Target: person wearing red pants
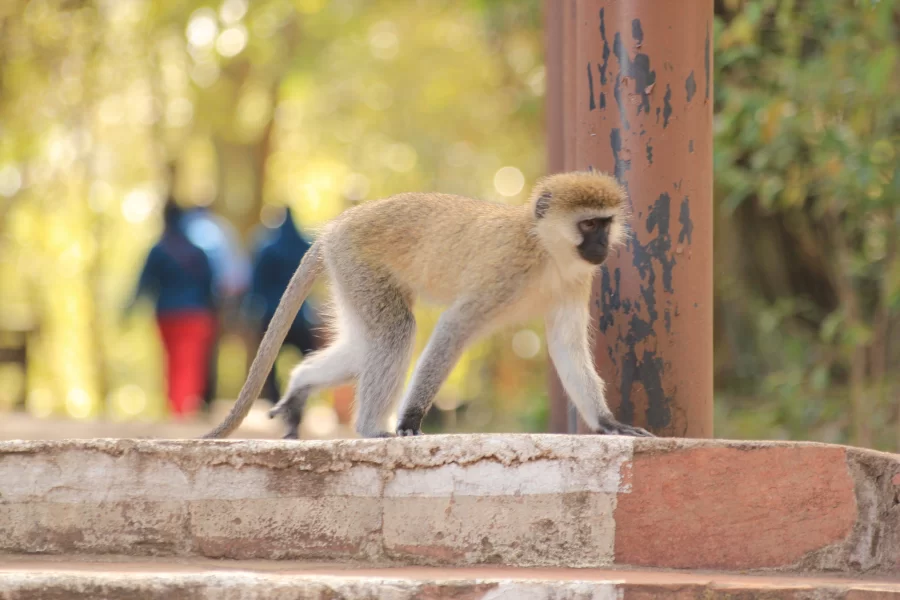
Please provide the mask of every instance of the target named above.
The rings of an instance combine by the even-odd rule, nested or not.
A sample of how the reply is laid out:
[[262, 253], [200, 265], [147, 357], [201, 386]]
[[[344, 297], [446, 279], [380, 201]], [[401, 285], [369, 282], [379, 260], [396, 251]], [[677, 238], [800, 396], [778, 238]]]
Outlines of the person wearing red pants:
[[125, 312], [130, 312], [141, 296], [155, 296], [157, 322], [166, 356], [167, 393], [170, 411], [178, 419], [190, 418], [197, 412], [206, 389], [210, 354], [215, 337], [216, 324], [212, 269], [207, 255], [187, 238], [180, 224], [183, 212], [173, 200], [169, 199], [164, 208], [164, 230], [160, 239], [151, 249], [144, 264], [133, 298]]

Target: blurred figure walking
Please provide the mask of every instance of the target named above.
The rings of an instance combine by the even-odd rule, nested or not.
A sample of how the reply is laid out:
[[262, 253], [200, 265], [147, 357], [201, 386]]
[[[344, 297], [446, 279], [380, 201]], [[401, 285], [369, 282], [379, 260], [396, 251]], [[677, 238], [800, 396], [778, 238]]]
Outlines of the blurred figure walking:
[[238, 321], [241, 300], [250, 285], [251, 265], [237, 232], [230, 222], [214, 213], [207, 206], [198, 206], [186, 211], [181, 220], [181, 225], [188, 239], [205, 253], [212, 269], [214, 294], [217, 301], [216, 312], [217, 327], [210, 349], [205, 392], [201, 408], [209, 413], [215, 398], [218, 370], [218, 352], [221, 335], [234, 331], [234, 326]]
[[[265, 332], [285, 291], [294, 272], [311, 244], [296, 227], [291, 211], [285, 207], [284, 219], [274, 232], [260, 235], [254, 253], [251, 284], [245, 309], [253, 322], [257, 323], [260, 334]], [[305, 356], [314, 351], [318, 346], [313, 330], [317, 322], [317, 315], [307, 299], [303, 304], [286, 336], [284, 344], [294, 346]], [[274, 365], [266, 381], [262, 395], [272, 403], [277, 402], [280, 396], [276, 370]]]
[[144, 264], [134, 295], [126, 310], [128, 315], [142, 296], [155, 297], [156, 318], [166, 356], [167, 390], [170, 412], [179, 419], [188, 418], [196, 413], [207, 386], [207, 372], [211, 347], [215, 337], [216, 325], [215, 308], [216, 304], [213, 286], [213, 271], [207, 255], [189, 240], [181, 226], [182, 210], [170, 197], [164, 206], [164, 230], [160, 239], [151, 249]]

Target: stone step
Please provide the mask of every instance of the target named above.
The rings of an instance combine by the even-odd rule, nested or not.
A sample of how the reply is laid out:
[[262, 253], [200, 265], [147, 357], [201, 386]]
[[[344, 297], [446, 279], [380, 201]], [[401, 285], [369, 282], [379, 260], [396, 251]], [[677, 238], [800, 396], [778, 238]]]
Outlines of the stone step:
[[840, 446], [805, 443], [741, 442], [556, 435], [437, 435], [398, 439], [285, 442], [233, 440], [216, 441], [98, 440], [0, 443], [0, 552], [15, 554], [57, 554], [208, 557], [214, 558], [323, 560], [372, 565], [599, 567], [619, 566], [697, 569], [896, 574], [900, 571], [900, 456]]
[[679, 600], [704, 600], [750, 598], [805, 600], [877, 600], [900, 599], [900, 581], [830, 577], [785, 576], [616, 569], [558, 569], [493, 567], [479, 568], [447, 568], [419, 567], [368, 569], [303, 563], [252, 561], [214, 561], [201, 559], [77, 560], [66, 556], [55, 559], [18, 557], [0, 561], [0, 596], [3, 600], [98, 598], [110, 600], [189, 598], [193, 600], [335, 600], [433, 600], [451, 598], [458, 600], [646, 600], [669, 597]]

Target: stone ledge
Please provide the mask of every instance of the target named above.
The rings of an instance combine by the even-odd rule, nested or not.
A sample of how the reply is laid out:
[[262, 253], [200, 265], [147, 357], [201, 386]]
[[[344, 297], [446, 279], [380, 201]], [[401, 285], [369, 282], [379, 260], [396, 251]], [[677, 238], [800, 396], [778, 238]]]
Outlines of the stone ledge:
[[168, 572], [163, 570], [131, 571], [84, 569], [25, 571], [0, 570], [0, 596], [5, 600], [29, 600], [38, 596], [45, 600], [68, 600], [74, 597], [102, 597], [107, 600], [190, 598], [194, 600], [249, 600], [258, 598], [268, 600], [357, 600], [435, 600], [449, 598], [457, 600], [633, 600], [671, 599], [682, 600], [733, 600], [737, 598], [764, 598], [768, 600], [877, 600], [900, 599], [900, 583], [821, 580], [814, 578], [777, 578], [716, 575], [605, 572], [579, 579], [563, 573], [528, 575], [527, 569], [511, 575], [508, 569], [491, 569], [481, 573], [445, 571], [421, 573], [414, 569], [361, 574], [349, 570], [328, 573], [277, 573], [235, 569], [187, 572]]
[[389, 440], [346, 440], [315, 442], [102, 440], [0, 443], [0, 551], [10, 553], [169, 555], [243, 559], [299, 559], [381, 564], [601, 567], [619, 565], [731, 570], [752, 569], [888, 573], [900, 573], [900, 488], [894, 481], [900, 473], [900, 456], [871, 451], [813, 443], [741, 442], [550, 435], [443, 435]]

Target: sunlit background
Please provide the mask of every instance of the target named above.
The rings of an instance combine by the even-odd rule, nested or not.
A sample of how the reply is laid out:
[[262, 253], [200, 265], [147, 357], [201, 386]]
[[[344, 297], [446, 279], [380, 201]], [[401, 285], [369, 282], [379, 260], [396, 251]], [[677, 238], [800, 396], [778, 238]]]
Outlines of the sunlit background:
[[[162, 351], [149, 302], [129, 321], [121, 317], [147, 252], [161, 231], [161, 206], [170, 187], [184, 206], [207, 206], [231, 223], [247, 246], [258, 225], [278, 226], [278, 206], [291, 206], [304, 233], [314, 236], [315, 228], [351, 205], [402, 191], [431, 190], [467, 194], [514, 204], [523, 202], [534, 179], [545, 171], [543, 38], [540, 1], [530, 0], [436, 2], [405, 0], [225, 0], [221, 3], [165, 0], [6, 0], [0, 4], [0, 343], [7, 349], [0, 367], [0, 405], [10, 418], [166, 422]], [[716, 2], [716, 436], [815, 439], [897, 448], [900, 443], [900, 325], [900, 257], [897, 252], [900, 223], [900, 69], [898, 0], [832, 1], [721, 0]], [[546, 350], [539, 321], [500, 333], [470, 348], [441, 391], [427, 426], [444, 431], [541, 431], [547, 428]], [[216, 395], [227, 409], [242, 383], [257, 340], [245, 324], [227, 320], [218, 355]], [[315, 396], [305, 426], [309, 436], [335, 436], [346, 419], [346, 388]], [[439, 313], [418, 307], [420, 351]], [[301, 357], [287, 350], [278, 359], [283, 372]], [[27, 340], [27, 369], [12, 359]], [[851, 423], [852, 406], [869, 419]]]

